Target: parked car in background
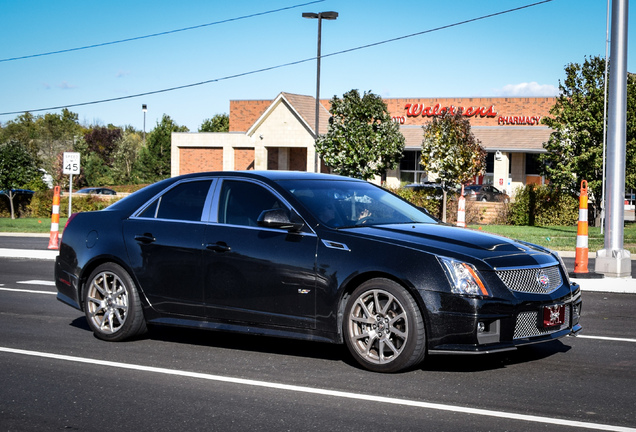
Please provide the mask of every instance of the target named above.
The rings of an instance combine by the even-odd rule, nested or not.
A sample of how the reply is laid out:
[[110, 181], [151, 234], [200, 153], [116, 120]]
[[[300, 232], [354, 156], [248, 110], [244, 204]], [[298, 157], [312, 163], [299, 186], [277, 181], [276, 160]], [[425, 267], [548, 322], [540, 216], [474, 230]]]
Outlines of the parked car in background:
[[507, 194], [501, 191], [495, 187], [491, 185], [472, 185], [464, 187], [465, 195], [467, 199], [472, 199], [477, 201], [500, 202], [509, 202], [510, 198]]
[[108, 188], [102, 187], [90, 187], [88, 188], [84, 188], [77, 191], [76, 192], [76, 193], [81, 194], [89, 194], [110, 195], [117, 195], [116, 191], [113, 190]]
[[[409, 184], [404, 187], [411, 189], [415, 191], [427, 191], [429, 194], [434, 195], [440, 198], [440, 200], [443, 195], [443, 189], [441, 183], [433, 182], [424, 182], [420, 183], [415, 183]], [[452, 186], [447, 186], [447, 195], [449, 196], [454, 194], [457, 192], [457, 188], [451, 185]]]
[[76, 213], [69, 218], [55, 264], [57, 299], [85, 313], [89, 327], [100, 340], [118, 341], [139, 337], [151, 325], [187, 327], [345, 344], [354, 359], [363, 367], [378, 372], [394, 372], [414, 367], [430, 353], [483, 354], [512, 350], [520, 346], [554, 340], [578, 332], [582, 299], [579, 285], [569, 280], [567, 270], [557, 254], [541, 247], [480, 232], [442, 224], [397, 195], [365, 181], [331, 175], [285, 171], [196, 173], [167, 179], [136, 192], [100, 211]]

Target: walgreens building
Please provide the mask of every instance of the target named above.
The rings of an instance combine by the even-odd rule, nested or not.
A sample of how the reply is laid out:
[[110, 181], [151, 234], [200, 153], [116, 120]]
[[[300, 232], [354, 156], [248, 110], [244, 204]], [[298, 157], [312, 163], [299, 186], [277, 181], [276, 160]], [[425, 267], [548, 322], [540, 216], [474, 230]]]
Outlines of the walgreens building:
[[[428, 123], [433, 117], [447, 111], [460, 112], [471, 122], [471, 130], [487, 153], [486, 174], [475, 180], [479, 183], [492, 184], [512, 195], [516, 188], [529, 183], [543, 184], [544, 180], [538, 173], [537, 155], [545, 152], [543, 145], [549, 138], [551, 130], [540, 123], [557, 100], [553, 97], [521, 98], [400, 98], [384, 100], [394, 121], [398, 123], [405, 138], [405, 152], [397, 170], [387, 172], [387, 183], [395, 187], [401, 182], [409, 183], [427, 181], [427, 175], [419, 164], [423, 134], [422, 126]], [[314, 171], [315, 109], [315, 97], [282, 92], [274, 100], [230, 100], [230, 131], [226, 133], [172, 133], [172, 176], [203, 171], [254, 170], [285, 170]], [[329, 100], [321, 100], [319, 134], [325, 134], [328, 128]], [[329, 172], [324, 165], [322, 171]]]

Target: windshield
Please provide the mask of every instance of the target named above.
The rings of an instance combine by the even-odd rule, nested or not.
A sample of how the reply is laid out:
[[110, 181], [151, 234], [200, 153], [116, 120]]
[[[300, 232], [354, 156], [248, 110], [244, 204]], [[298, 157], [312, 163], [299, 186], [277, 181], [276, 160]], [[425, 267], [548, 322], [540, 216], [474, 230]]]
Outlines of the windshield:
[[346, 180], [289, 180], [278, 183], [293, 195], [323, 224], [332, 228], [394, 224], [417, 223], [436, 223], [437, 221], [416, 207], [385, 190], [369, 183]]

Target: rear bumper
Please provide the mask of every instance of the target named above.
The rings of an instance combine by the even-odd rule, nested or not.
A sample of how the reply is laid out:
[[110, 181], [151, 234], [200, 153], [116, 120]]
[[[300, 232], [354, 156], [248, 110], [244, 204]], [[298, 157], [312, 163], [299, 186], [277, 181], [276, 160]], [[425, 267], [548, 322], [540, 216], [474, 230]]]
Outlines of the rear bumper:
[[60, 301], [76, 309], [81, 310], [79, 295], [79, 280], [74, 274], [64, 269], [63, 263], [58, 255], [56, 259], [54, 275], [55, 275], [55, 282], [58, 293], [56, 298]]

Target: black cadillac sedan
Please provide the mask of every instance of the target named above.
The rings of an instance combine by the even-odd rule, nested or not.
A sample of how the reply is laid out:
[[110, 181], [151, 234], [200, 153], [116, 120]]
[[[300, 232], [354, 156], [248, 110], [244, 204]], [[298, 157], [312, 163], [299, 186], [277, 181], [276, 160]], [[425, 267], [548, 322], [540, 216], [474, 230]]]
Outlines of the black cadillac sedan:
[[346, 344], [352, 356], [364, 367], [377, 372], [394, 372], [414, 367], [430, 353], [476, 354], [510, 350], [523, 345], [553, 340], [580, 331], [581, 296], [579, 286], [568, 279], [566, 268], [555, 253], [537, 246], [471, 230], [444, 225], [397, 196], [368, 182], [332, 175], [278, 171], [195, 173], [152, 184], [101, 211], [73, 214], [64, 231], [54, 271], [59, 300], [83, 311], [94, 334], [105, 341], [119, 341], [143, 335], [149, 325], [181, 326]]

